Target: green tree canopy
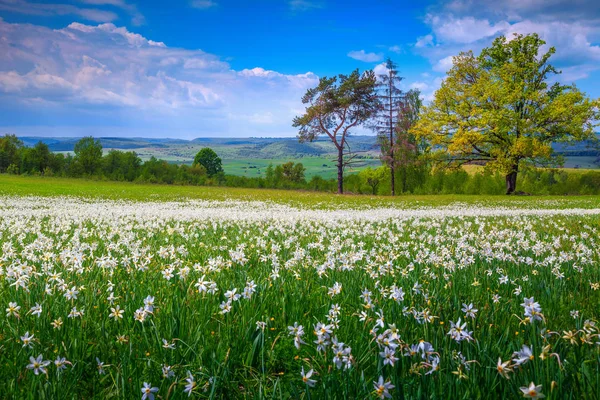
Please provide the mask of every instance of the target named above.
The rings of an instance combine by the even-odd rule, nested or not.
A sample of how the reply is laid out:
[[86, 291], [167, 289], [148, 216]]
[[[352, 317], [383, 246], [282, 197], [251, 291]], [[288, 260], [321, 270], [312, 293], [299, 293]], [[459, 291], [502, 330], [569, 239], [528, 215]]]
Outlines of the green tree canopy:
[[290, 161], [276, 167], [274, 172], [276, 179], [294, 183], [301, 183], [305, 182], [305, 168], [302, 163], [295, 163]]
[[364, 180], [367, 185], [371, 188], [373, 196], [377, 194], [377, 188], [382, 181], [385, 177], [385, 169], [382, 167], [377, 168], [367, 167], [359, 172], [359, 177]]
[[53, 156], [49, 149], [48, 145], [39, 140], [34, 147], [24, 149], [23, 154], [23, 161], [22, 172], [39, 173], [44, 173], [45, 170], [50, 167]]
[[218, 156], [215, 151], [210, 148], [202, 148], [196, 155], [194, 159], [193, 165], [202, 165], [206, 170], [208, 176], [211, 177], [223, 172], [221, 159]]
[[23, 142], [15, 135], [11, 134], [0, 137], [0, 172], [5, 172], [11, 164], [15, 166], [19, 164], [20, 151], [23, 147]]
[[594, 127], [599, 115], [599, 102], [590, 99], [573, 85], [552, 84], [553, 77], [559, 73], [548, 61], [555, 52], [553, 47], [541, 55], [540, 49], [546, 43], [536, 34], [516, 35], [510, 40], [502, 36], [495, 39], [491, 47], [484, 49], [478, 57], [470, 51], [454, 57], [453, 65], [430, 105], [424, 109], [421, 118], [412, 130], [417, 136], [427, 139], [440, 160], [449, 166], [458, 166], [465, 163], [478, 162], [484, 164], [489, 170], [502, 172], [506, 178], [507, 194], [515, 192], [517, 174], [522, 164], [540, 164], [554, 161], [551, 144], [555, 142], [571, 142], [594, 138]]
[[103, 152], [102, 151], [102, 146], [99, 140], [91, 137], [85, 137], [81, 139], [75, 144], [74, 149], [75, 156], [74, 161], [80, 165], [84, 174], [93, 175], [101, 165]]

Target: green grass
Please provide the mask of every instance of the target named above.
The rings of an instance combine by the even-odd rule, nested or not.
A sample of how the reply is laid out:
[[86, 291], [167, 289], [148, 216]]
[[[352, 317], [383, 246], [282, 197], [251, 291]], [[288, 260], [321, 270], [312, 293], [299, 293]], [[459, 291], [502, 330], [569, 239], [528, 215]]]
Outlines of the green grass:
[[[223, 159], [223, 166], [225, 173], [233, 175], [251, 177], [264, 177], [266, 169], [270, 163], [275, 166], [291, 161], [297, 163], [302, 163], [306, 170], [305, 176], [308, 181], [315, 175], [320, 176], [325, 179], [332, 179], [337, 177], [337, 172], [336, 161], [333, 161], [333, 157], [304, 157], [295, 159], [263, 159], [245, 158], [232, 160], [228, 159]], [[379, 159], [361, 159], [356, 165], [347, 168], [345, 172], [348, 174], [356, 173], [368, 166], [376, 168], [382, 165]]]
[[140, 201], [173, 201], [188, 199], [215, 200], [249, 200], [274, 202], [305, 207], [318, 208], [393, 207], [404, 208], [447, 206], [458, 203], [492, 206], [532, 208], [593, 208], [600, 207], [600, 196], [530, 196], [478, 195], [404, 195], [400, 196], [338, 195], [319, 192], [258, 189], [141, 184], [68, 178], [21, 176], [0, 174], [0, 195], [35, 196], [77, 196], [89, 198], [111, 199], [116, 200], [120, 199]]

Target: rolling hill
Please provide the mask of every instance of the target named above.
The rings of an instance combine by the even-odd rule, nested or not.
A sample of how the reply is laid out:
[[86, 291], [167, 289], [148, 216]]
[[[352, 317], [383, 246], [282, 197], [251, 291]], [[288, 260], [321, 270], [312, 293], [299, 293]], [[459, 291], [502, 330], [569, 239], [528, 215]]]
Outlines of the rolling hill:
[[[192, 140], [172, 139], [101, 137], [99, 139], [105, 151], [112, 149], [136, 152], [143, 161], [153, 156], [170, 162], [191, 164], [196, 153], [203, 147], [211, 147], [223, 160], [225, 171], [231, 174], [249, 176], [261, 176], [269, 163], [278, 164], [288, 161], [301, 162], [307, 167], [307, 176], [320, 175], [327, 178], [335, 177], [335, 163], [336, 149], [327, 137], [308, 143], [299, 143], [296, 138], [197, 138]], [[570, 146], [554, 145], [556, 152], [565, 156], [565, 168], [598, 168], [600, 164], [600, 151], [585, 142]], [[359, 162], [347, 171], [354, 172], [368, 165], [379, 166], [379, 146], [375, 136], [351, 136], [349, 142], [353, 151], [361, 155]], [[81, 138], [42, 137], [24, 136], [20, 138], [26, 146], [32, 146], [39, 141], [46, 143], [53, 152], [72, 152], [75, 144]]]

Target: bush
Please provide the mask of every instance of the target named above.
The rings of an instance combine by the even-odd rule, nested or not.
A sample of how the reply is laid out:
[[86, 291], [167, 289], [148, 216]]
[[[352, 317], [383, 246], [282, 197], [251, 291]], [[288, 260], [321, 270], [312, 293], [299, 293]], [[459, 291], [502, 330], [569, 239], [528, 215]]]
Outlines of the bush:
[[15, 164], [10, 164], [7, 168], [7, 173], [13, 175], [18, 175], [19, 173], [19, 167]]

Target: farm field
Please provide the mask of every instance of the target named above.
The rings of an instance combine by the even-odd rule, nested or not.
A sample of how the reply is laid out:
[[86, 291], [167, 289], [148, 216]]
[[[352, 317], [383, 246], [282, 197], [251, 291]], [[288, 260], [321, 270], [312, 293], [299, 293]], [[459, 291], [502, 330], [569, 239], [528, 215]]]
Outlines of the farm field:
[[[274, 166], [286, 163], [290, 161], [285, 159], [256, 159], [249, 158], [245, 159], [223, 159], [223, 168], [226, 174], [249, 177], [264, 177], [266, 169], [271, 163]], [[293, 159], [292, 162], [298, 163], [302, 163], [306, 170], [305, 176], [308, 181], [316, 175], [326, 179], [337, 178], [337, 172], [336, 161], [334, 161], [334, 155], [330, 157], [309, 157]], [[356, 160], [355, 164], [346, 168], [346, 173], [350, 174], [358, 172], [368, 166], [375, 168], [382, 166], [380, 159], [375, 157], [375, 158]]]
[[600, 206], [599, 197], [409, 196], [396, 199], [262, 190], [163, 186], [0, 175], [0, 302], [6, 310], [0, 323], [0, 397], [24, 399], [99, 398], [140, 398], [145, 390], [159, 398], [315, 398], [516, 398], [541, 394], [552, 399], [596, 397], [600, 387], [600, 252], [599, 248]]

